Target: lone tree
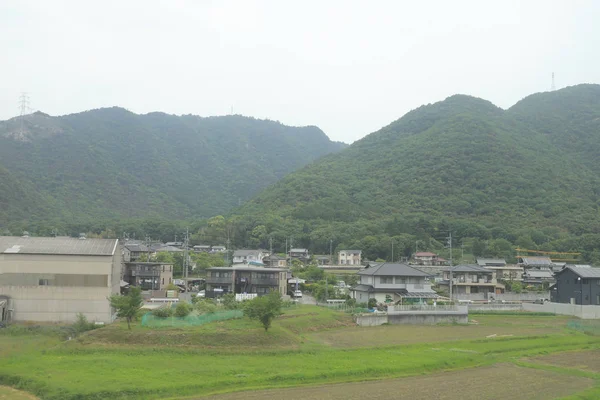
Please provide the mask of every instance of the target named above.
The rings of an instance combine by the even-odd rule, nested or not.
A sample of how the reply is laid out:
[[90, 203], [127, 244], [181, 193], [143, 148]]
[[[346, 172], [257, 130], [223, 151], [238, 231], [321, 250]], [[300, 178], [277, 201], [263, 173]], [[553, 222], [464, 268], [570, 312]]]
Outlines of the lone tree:
[[143, 306], [143, 300], [141, 294], [141, 289], [138, 287], [131, 287], [129, 293], [126, 295], [118, 295], [116, 294], [109, 297], [111, 307], [116, 309], [118, 317], [126, 319], [129, 331], [131, 329], [131, 322], [137, 315], [138, 310]]
[[269, 328], [273, 319], [282, 314], [281, 307], [282, 309], [282, 302], [281, 293], [274, 291], [265, 296], [258, 297], [247, 302], [244, 307], [244, 313], [251, 319], [258, 320], [263, 326], [266, 332]]

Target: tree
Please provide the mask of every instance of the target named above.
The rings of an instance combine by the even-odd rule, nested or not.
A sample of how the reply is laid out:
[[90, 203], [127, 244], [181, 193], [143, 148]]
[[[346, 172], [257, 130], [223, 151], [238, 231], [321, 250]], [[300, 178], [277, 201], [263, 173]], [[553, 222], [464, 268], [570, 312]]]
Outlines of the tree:
[[192, 308], [188, 303], [184, 302], [178, 302], [178, 303], [175, 308], [174, 315], [177, 317], [185, 317], [189, 315], [192, 310]]
[[129, 331], [131, 328], [130, 322], [136, 317], [138, 310], [143, 306], [143, 301], [140, 287], [131, 287], [129, 293], [126, 295], [111, 295], [109, 298], [110, 306], [117, 310], [117, 316], [126, 319]]
[[273, 319], [282, 314], [281, 307], [282, 309], [282, 301], [281, 294], [276, 291], [269, 292], [269, 294], [247, 301], [244, 307], [244, 314], [251, 319], [258, 320], [263, 326], [267, 333]]

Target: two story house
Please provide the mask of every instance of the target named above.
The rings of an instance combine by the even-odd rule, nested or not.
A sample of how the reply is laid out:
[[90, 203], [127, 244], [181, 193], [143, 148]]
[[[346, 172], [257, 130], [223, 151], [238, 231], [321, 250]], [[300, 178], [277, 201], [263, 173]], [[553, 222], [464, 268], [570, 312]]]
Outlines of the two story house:
[[417, 265], [426, 266], [438, 266], [445, 265], [447, 261], [445, 259], [441, 258], [436, 254], [431, 252], [416, 252], [413, 256], [413, 263]]
[[497, 282], [495, 271], [481, 267], [477, 265], [459, 265], [454, 267], [448, 268], [443, 271], [443, 280], [437, 284], [449, 291], [450, 277], [450, 270], [452, 273], [452, 278], [453, 294], [489, 293], [495, 294], [499, 294], [503, 293], [505, 288], [503, 284]]
[[338, 257], [338, 265], [361, 265], [362, 261], [361, 254], [362, 256], [362, 250], [340, 250]]
[[269, 253], [266, 251], [258, 249], [260, 250], [235, 250], [233, 254], [233, 264], [247, 264], [251, 262], [254, 263], [262, 263], [263, 258], [269, 256]]
[[276, 254], [272, 254], [262, 259], [263, 264], [268, 267], [275, 267], [286, 268], [287, 266], [287, 261], [285, 257], [279, 256]]
[[568, 265], [560, 271], [556, 273], [556, 284], [551, 288], [550, 293], [552, 302], [561, 303], [566, 303], [582, 305], [600, 305], [600, 268], [596, 268], [589, 266], [582, 266]]
[[358, 272], [360, 279], [360, 283], [350, 289], [350, 295], [359, 303], [366, 303], [371, 298], [375, 298], [378, 302], [385, 303], [403, 303], [422, 302], [426, 299], [436, 299], [438, 296], [435, 291], [431, 288], [430, 275], [424, 272], [405, 264], [393, 263], [370, 263], [363, 269]]
[[310, 259], [310, 255], [308, 249], [302, 248], [291, 248], [289, 252], [288, 251], [288, 256], [293, 259], [293, 258], [298, 259], [304, 262], [308, 261]]
[[164, 290], [167, 286], [173, 282], [173, 265], [154, 262], [125, 262], [124, 265], [123, 276], [123, 280], [132, 286], [140, 287], [143, 290]]
[[519, 265], [515, 265], [507, 264], [504, 259], [495, 259], [477, 258], [477, 265], [484, 268], [495, 271], [497, 280], [514, 281], [522, 281], [523, 267]]
[[278, 291], [284, 296], [287, 292], [288, 269], [282, 268], [269, 268], [239, 265], [234, 265], [231, 267], [215, 267], [207, 269], [206, 284], [206, 297], [214, 297], [222, 294], [233, 293], [255, 293], [261, 296], [273, 291]]

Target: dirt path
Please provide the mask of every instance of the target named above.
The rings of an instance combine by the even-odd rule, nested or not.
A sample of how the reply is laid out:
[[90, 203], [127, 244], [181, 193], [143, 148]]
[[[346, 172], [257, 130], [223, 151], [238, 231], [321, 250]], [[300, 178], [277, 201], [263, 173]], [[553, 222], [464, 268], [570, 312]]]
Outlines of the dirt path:
[[38, 400], [38, 398], [29, 393], [17, 390], [10, 387], [0, 386], [0, 400]]
[[327, 400], [360, 400], [364, 399], [375, 400], [403, 399], [412, 400], [485, 400], [489, 399], [500, 400], [526, 399], [531, 400], [545, 400], [563, 397], [591, 387], [595, 383], [591, 379], [571, 376], [567, 379], [559, 374], [551, 372], [514, 366], [507, 364], [398, 379], [317, 386], [241, 392], [206, 397], [202, 400], [262, 400], [267, 399], [298, 400], [312, 399]]

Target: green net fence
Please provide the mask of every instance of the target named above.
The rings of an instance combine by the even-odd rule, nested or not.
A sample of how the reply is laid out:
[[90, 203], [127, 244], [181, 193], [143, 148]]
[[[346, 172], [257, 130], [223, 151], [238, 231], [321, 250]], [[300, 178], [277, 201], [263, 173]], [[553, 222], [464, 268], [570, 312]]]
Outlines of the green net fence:
[[592, 335], [600, 336], [600, 320], [574, 320], [567, 322], [567, 328], [572, 329]]
[[152, 315], [152, 313], [146, 313], [142, 318], [142, 326], [151, 327], [174, 327], [197, 326], [216, 321], [221, 321], [243, 317], [243, 310], [229, 310], [227, 311], [217, 312], [208, 314], [196, 315], [189, 315], [185, 317], [172, 317], [162, 318]]

